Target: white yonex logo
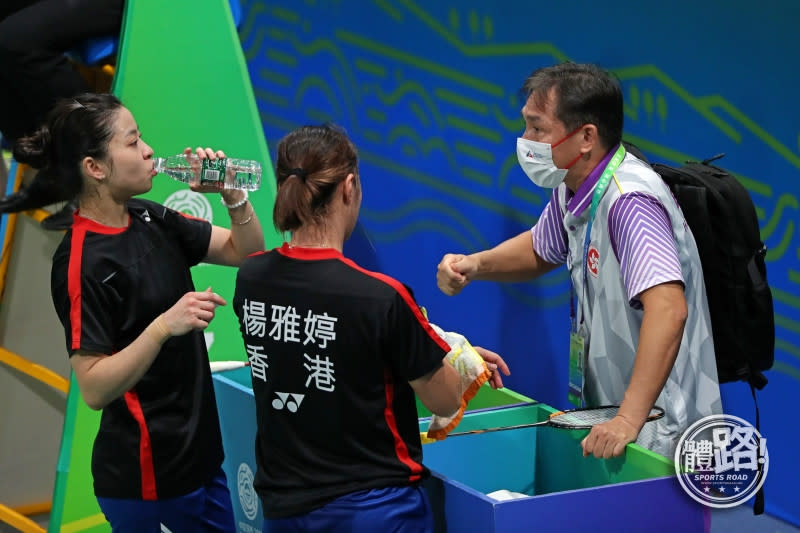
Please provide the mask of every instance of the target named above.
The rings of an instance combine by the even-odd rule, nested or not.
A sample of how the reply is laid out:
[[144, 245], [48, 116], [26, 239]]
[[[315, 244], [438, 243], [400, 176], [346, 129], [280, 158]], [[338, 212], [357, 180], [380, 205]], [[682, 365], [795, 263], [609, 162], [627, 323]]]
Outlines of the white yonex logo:
[[272, 405], [274, 409], [279, 410], [283, 409], [284, 407], [293, 413], [297, 411], [305, 395], [301, 394], [279, 392], [275, 392], [277, 398], [273, 399]]
[[164, 201], [164, 205], [172, 209], [191, 216], [213, 222], [213, 214], [211, 206], [206, 195], [189, 190], [180, 190], [168, 196]]
[[766, 478], [769, 463], [766, 441], [753, 426], [744, 420], [735, 416], [722, 414], [705, 417], [688, 428], [679, 441], [674, 457], [677, 476], [682, 487], [694, 500], [711, 507], [724, 508], [736, 506], [746, 501], [760, 489]]
[[245, 515], [249, 520], [255, 520], [258, 510], [258, 497], [253, 486], [254, 477], [251, 468], [245, 463], [241, 463], [238, 469], [237, 483], [238, 489], [239, 500]]

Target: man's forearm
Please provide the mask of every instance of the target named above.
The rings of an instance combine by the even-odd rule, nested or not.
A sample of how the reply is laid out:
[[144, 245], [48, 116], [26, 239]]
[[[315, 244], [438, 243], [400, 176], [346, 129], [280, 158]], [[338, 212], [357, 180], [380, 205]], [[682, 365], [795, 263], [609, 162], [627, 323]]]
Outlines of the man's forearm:
[[544, 261], [536, 254], [534, 250], [530, 231], [526, 231], [505, 241], [491, 249], [472, 254], [478, 261], [478, 270], [473, 279], [480, 280], [511, 282], [527, 281], [548, 272], [558, 266]]
[[[669, 283], [653, 287], [641, 295], [642, 302], [644, 306], [644, 315], [631, 379], [619, 411], [620, 415], [640, 429], [664, 386], [671, 372], [678, 354], [686, 320], [686, 308], [682, 285]], [[668, 410], [670, 406], [661, 406]]]

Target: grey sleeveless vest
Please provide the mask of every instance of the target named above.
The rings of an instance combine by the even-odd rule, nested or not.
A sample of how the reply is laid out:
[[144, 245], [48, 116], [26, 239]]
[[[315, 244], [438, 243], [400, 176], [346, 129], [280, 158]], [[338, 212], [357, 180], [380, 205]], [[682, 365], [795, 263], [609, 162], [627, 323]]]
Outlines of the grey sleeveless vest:
[[[585, 237], [589, 214], [588, 208], [577, 218], [567, 211], [564, 221], [569, 247], [568, 267], [573, 285], [576, 289], [578, 317], [585, 312], [583, 323], [588, 340], [588, 360], [584, 389], [585, 404], [590, 405], [621, 404], [632, 372], [644, 312], [630, 305], [622, 278], [620, 265], [614, 253], [609, 235], [608, 216], [611, 207], [621, 194], [638, 191], [655, 196], [665, 208], [671, 221], [673, 234], [681, 265], [688, 316], [676, 362], [656, 403], [667, 411], [663, 419], [645, 424], [637, 440], [638, 444], [672, 459], [677, 441], [684, 430], [699, 418], [722, 412], [709, 314], [701, 266], [695, 241], [674, 198], [659, 176], [640, 160], [628, 153], [615, 174], [598, 206], [591, 232], [592, 255], [598, 258], [596, 274], [588, 273], [585, 288], [583, 270]], [[566, 204], [565, 187], [562, 183], [559, 193], [562, 206]]]

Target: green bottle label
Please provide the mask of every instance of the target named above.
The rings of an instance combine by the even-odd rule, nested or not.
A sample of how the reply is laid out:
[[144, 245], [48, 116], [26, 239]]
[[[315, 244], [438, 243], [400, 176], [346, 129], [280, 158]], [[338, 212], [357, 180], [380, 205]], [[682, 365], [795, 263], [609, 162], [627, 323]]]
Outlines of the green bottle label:
[[203, 158], [200, 176], [200, 186], [208, 185], [221, 187], [224, 185], [226, 164], [225, 163], [225, 159], [217, 159], [213, 161]]

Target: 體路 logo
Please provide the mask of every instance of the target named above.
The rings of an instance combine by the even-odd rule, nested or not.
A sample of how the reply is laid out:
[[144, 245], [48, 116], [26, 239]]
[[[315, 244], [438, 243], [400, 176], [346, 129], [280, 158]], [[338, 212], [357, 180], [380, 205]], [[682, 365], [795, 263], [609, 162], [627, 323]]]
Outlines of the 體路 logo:
[[744, 420], [734, 416], [722, 414], [705, 417], [689, 427], [679, 440], [674, 459], [677, 476], [682, 487], [693, 499], [707, 506], [719, 508], [733, 507], [746, 501], [760, 489], [766, 477], [769, 464], [766, 441], [754, 427]]

